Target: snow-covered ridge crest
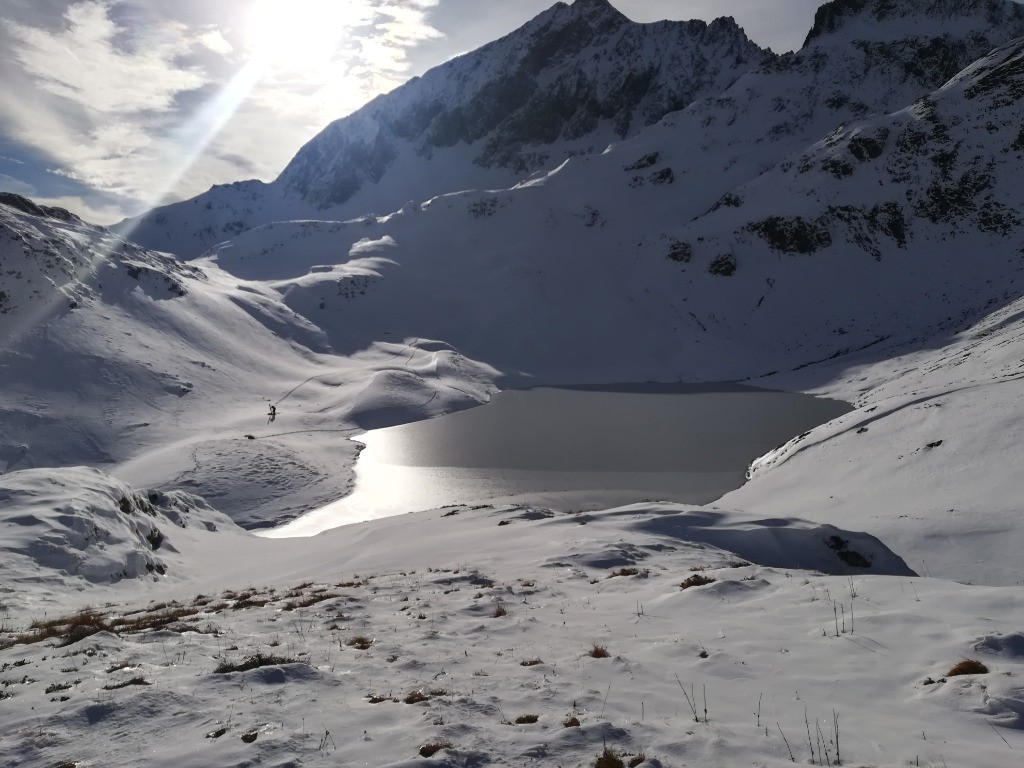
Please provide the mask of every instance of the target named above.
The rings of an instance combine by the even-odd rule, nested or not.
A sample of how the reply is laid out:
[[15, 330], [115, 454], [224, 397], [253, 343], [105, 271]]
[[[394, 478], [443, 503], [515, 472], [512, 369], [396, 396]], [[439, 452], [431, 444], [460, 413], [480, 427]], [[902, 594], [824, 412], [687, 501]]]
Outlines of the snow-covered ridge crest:
[[[748, 67], [764, 61], [767, 55], [750, 42], [735, 24], [671, 23], [644, 25], [631, 22], [603, 0], [579, 0], [571, 6], [557, 5], [509, 36], [445, 64], [333, 124], [301, 150], [281, 175], [280, 182], [318, 206], [344, 204], [364, 183], [378, 182], [397, 156], [399, 142], [410, 142], [420, 154], [462, 143], [473, 146], [476, 164], [526, 173], [558, 163], [568, 154], [602, 148], [609, 138], [623, 137], [700, 97], [721, 90]], [[357, 162], [364, 169], [361, 175], [352, 175]]]
[[981, 33], [986, 29], [1019, 24], [1024, 20], [1024, 8], [1011, 0], [930, 0], [926, 3], [919, 0], [831, 0], [820, 7], [816, 13], [813, 27], [806, 38], [805, 45], [837, 35], [862, 39], [886, 39], [896, 29], [914, 30], [918, 34], [933, 34], [937, 37], [950, 34], [961, 36], [968, 32]]
[[30, 328], [44, 316], [70, 312], [106, 293], [138, 287], [157, 299], [186, 296], [188, 280], [205, 278], [200, 269], [184, 264], [170, 255], [149, 251], [103, 228], [90, 225], [63, 209], [38, 205], [17, 195], [3, 194], [0, 198], [0, 257], [4, 270], [0, 302], [0, 339], [9, 340]]

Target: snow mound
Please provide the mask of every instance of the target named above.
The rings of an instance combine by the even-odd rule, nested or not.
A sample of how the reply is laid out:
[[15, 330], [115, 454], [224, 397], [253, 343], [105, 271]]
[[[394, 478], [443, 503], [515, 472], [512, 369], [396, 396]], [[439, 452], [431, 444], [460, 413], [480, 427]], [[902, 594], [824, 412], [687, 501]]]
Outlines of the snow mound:
[[173, 529], [177, 527], [215, 531], [221, 527], [233, 527], [229, 520], [197, 497], [181, 492], [139, 492], [98, 470], [80, 467], [60, 470], [48, 469], [21, 470], [0, 476], [0, 552], [13, 571], [25, 579], [42, 578], [48, 581], [64, 576], [95, 584], [165, 575], [169, 569], [165, 555], [175, 552]]
[[1015, 632], [1004, 635], [988, 635], [979, 640], [975, 646], [977, 652], [1001, 656], [1010, 659], [1024, 659], [1024, 632]]
[[[745, 514], [704, 510], [672, 511], [671, 505], [665, 505], [665, 509], [636, 523], [634, 529], [671, 538], [708, 545], [727, 551], [758, 565], [780, 568], [810, 570], [836, 575], [864, 573], [911, 576], [916, 575], [901, 558], [890, 550], [879, 540], [868, 534], [842, 530], [830, 525], [821, 525], [790, 518], [761, 518]], [[620, 513], [650, 512], [646, 504], [621, 508]]]

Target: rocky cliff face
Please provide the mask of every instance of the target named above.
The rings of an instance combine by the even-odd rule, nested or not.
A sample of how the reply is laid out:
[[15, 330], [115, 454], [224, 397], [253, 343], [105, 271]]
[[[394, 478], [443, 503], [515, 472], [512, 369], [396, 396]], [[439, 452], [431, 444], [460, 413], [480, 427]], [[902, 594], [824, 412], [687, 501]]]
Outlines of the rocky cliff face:
[[568, 156], [602, 149], [611, 140], [625, 137], [704, 96], [720, 92], [745, 71], [772, 58], [750, 41], [731, 18], [706, 22], [665, 22], [647, 25], [632, 23], [604, 0], [579, 0], [571, 6], [560, 3], [515, 33], [431, 71], [347, 118], [337, 121], [300, 150], [279, 179], [288, 188], [319, 207], [343, 204], [365, 185], [379, 182], [401, 155], [405, 144], [422, 157], [441, 149], [465, 144], [472, 148], [472, 162], [486, 168], [501, 168], [519, 176], [556, 165]]

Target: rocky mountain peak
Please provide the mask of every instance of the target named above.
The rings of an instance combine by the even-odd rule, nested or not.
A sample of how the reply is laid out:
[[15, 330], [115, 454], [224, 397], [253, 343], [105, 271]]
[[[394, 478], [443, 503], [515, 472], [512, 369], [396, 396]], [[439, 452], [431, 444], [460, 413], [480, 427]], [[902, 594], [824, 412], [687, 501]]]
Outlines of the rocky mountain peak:
[[379, 184], [404, 151], [423, 157], [454, 147], [471, 147], [475, 167], [520, 176], [557, 165], [567, 157], [598, 151], [700, 98], [718, 94], [747, 70], [764, 62], [771, 55], [750, 41], [734, 21], [633, 23], [606, 0], [577, 0], [571, 5], [559, 3], [507, 36], [430, 71], [347, 118], [335, 122], [300, 150], [278, 180], [284, 187], [321, 209], [344, 204], [361, 190]]
[[575, 0], [570, 7], [573, 12], [591, 17], [608, 17], [628, 21], [628, 19], [620, 12], [607, 0]]
[[974, 19], [988, 26], [997, 26], [1010, 22], [1024, 22], [1024, 8], [1011, 0], [930, 0], [924, 3], [917, 0], [833, 0], [819, 7], [815, 16], [814, 24], [805, 41], [805, 46], [816, 40], [849, 28], [857, 22], [877, 23], [904, 20], [945, 23]]

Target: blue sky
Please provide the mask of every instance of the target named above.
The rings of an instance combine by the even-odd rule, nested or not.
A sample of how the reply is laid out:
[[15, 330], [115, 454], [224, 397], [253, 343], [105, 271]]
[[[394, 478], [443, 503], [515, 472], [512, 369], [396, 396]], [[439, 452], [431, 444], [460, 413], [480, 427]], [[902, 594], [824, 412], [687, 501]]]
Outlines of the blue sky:
[[[350, 113], [375, 96], [444, 61], [508, 33], [554, 3], [550, 0], [129, 0], [0, 0], [0, 188], [71, 209], [94, 223], [110, 223], [166, 201], [191, 197], [216, 184], [249, 178], [274, 179], [300, 146], [329, 122]], [[820, 0], [611, 0], [616, 7], [636, 21], [734, 16], [754, 41], [781, 51], [800, 47]]]

